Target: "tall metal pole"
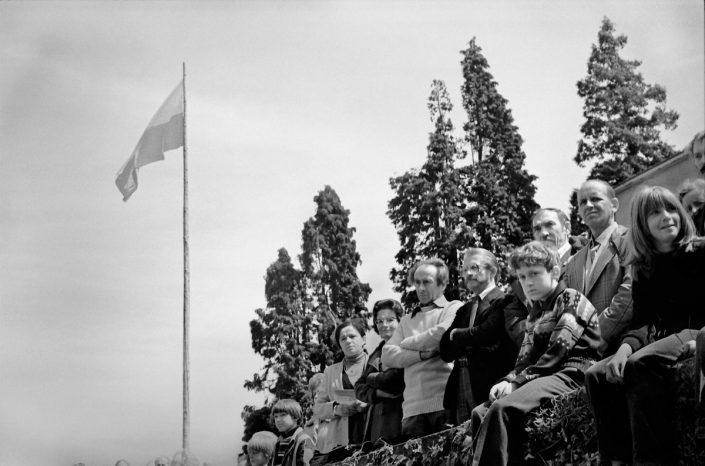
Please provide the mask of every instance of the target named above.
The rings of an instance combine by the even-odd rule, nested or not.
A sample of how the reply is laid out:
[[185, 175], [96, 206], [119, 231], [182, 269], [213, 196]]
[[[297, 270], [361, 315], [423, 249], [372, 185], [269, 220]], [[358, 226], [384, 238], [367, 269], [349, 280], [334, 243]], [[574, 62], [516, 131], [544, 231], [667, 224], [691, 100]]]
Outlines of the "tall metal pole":
[[190, 451], [190, 429], [189, 406], [189, 322], [190, 298], [189, 242], [188, 217], [188, 180], [186, 114], [186, 80], [185, 61], [183, 64], [183, 104], [184, 108], [183, 127], [183, 219], [184, 287], [183, 310], [183, 437], [182, 446], [185, 455]]

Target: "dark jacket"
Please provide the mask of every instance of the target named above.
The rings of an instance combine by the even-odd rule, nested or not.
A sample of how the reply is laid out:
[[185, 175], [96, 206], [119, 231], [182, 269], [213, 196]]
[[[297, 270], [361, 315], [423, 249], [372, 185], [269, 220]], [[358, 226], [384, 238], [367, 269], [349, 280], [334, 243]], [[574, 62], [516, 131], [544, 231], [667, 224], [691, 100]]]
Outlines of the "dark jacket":
[[[451, 326], [443, 335], [440, 345], [441, 358], [448, 363], [462, 357], [467, 357], [470, 376], [470, 382], [475, 403], [479, 405], [488, 399], [490, 388], [503, 376], [513, 368], [519, 348], [513, 343], [505, 332], [503, 307], [506, 303], [505, 293], [495, 287], [479, 304], [473, 328], [468, 328], [472, 304], [468, 303], [459, 309]], [[444, 408], [452, 410], [456, 408], [459, 367], [456, 363], [449, 377], [446, 387], [444, 399]], [[451, 342], [450, 334], [454, 329], [458, 329]]]
[[627, 331], [620, 342], [629, 344], [635, 352], [652, 342], [685, 329], [699, 329], [705, 326], [705, 247], [688, 252], [682, 247], [672, 253], [656, 256], [652, 265], [652, 273], [647, 273], [637, 269], [632, 286], [633, 302], [633, 318]]
[[[392, 443], [401, 436], [401, 429], [403, 393], [405, 387], [403, 369], [389, 368], [382, 368], [381, 353], [385, 343], [383, 340], [370, 356], [362, 376], [358, 379], [355, 385], [355, 394], [358, 399], [369, 404], [365, 428], [364, 441], [370, 441], [374, 442], [380, 438]], [[377, 397], [377, 389], [395, 396], [395, 398]]]

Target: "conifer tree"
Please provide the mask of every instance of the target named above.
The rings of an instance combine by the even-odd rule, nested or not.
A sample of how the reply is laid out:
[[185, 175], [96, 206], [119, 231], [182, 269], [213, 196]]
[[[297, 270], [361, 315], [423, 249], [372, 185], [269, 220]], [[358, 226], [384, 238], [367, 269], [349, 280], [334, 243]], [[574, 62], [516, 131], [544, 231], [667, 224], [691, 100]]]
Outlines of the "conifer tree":
[[282, 248], [278, 252], [278, 259], [267, 268], [265, 279], [265, 294], [267, 301], [267, 309], [256, 309], [257, 318], [250, 322], [253, 350], [263, 358], [265, 363], [262, 373], [254, 374], [252, 380], [246, 381], [245, 388], [257, 391], [266, 391], [278, 399], [285, 398], [302, 399], [306, 392], [306, 382], [314, 370], [311, 360], [311, 354], [316, 346], [313, 341], [317, 330], [313, 315], [308, 307], [305, 299], [303, 273], [296, 270], [286, 249]]
[[320, 372], [326, 366], [332, 363], [338, 351], [337, 346], [330, 341], [330, 335], [337, 323], [347, 318], [359, 318], [366, 322], [369, 317], [365, 305], [371, 290], [369, 285], [360, 281], [356, 270], [361, 261], [354, 238], [355, 228], [349, 226], [349, 211], [344, 208], [335, 190], [328, 185], [313, 198], [317, 206], [315, 215], [305, 222], [302, 232], [302, 253], [299, 257], [306, 282], [307, 299], [315, 311], [318, 326], [317, 347], [311, 357], [314, 364], [319, 366]]
[[395, 285], [395, 290], [402, 293], [402, 299], [409, 308], [417, 301], [407, 284], [407, 274], [415, 262], [423, 258], [438, 257], [445, 261], [450, 270], [449, 285], [446, 289], [446, 297], [457, 298], [459, 294], [458, 280], [459, 246], [468, 242], [461, 238], [465, 231], [462, 213], [469, 208], [461, 172], [456, 167], [461, 155], [453, 135], [453, 125], [449, 115], [453, 108], [444, 81], [434, 80], [428, 102], [431, 121], [434, 122], [434, 132], [430, 133], [426, 160], [421, 168], [390, 179], [390, 185], [395, 194], [388, 204], [388, 214], [397, 231], [401, 246], [396, 256], [399, 267], [394, 268], [390, 275]]
[[502, 267], [501, 279], [506, 278], [506, 255], [514, 248], [530, 238], [530, 218], [538, 206], [534, 201], [536, 176], [528, 174], [524, 166], [526, 156], [521, 148], [523, 141], [514, 122], [508, 102], [498, 91], [497, 84], [489, 70], [489, 65], [474, 37], [466, 49], [461, 51], [464, 82], [461, 89], [464, 107], [468, 120], [464, 126], [472, 160], [476, 163], [463, 168], [470, 204], [476, 208], [465, 211], [465, 223], [472, 226], [473, 245], [488, 249], [496, 255]]
[[614, 25], [606, 16], [602, 21], [597, 44], [593, 44], [587, 67], [587, 76], [577, 83], [578, 95], [584, 99], [583, 114], [586, 120], [581, 127], [583, 138], [579, 141], [575, 162], [581, 166], [590, 161], [596, 162], [590, 173], [590, 178], [599, 178], [615, 185], [674, 155], [674, 148], [661, 139], [661, 129], [670, 130], [676, 127], [678, 115], [675, 111], [666, 109], [666, 89], [658, 84], [647, 84], [638, 69], [641, 61], [624, 59], [620, 54], [627, 43], [626, 35], [615, 35]]

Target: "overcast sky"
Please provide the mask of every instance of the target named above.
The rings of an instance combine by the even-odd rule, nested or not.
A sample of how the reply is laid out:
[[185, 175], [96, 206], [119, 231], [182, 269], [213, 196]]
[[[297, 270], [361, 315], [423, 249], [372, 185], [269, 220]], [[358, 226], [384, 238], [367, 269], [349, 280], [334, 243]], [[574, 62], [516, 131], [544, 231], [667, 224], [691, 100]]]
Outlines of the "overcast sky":
[[393, 296], [388, 276], [399, 244], [385, 212], [391, 195], [388, 179], [424, 162], [431, 124], [426, 106], [432, 79], [446, 80], [455, 108], [453, 123], [462, 128], [460, 52], [475, 35], [524, 140], [528, 171], [538, 176], [538, 203], [566, 208], [569, 194], [588, 174], [573, 163], [583, 111], [574, 83], [585, 75], [589, 51], [605, 14], [630, 38], [624, 55], [642, 60], [643, 77], [666, 86], [669, 106], [680, 113], [679, 127], [665, 138], [680, 149], [704, 126], [703, 5], [701, 1], [561, 1], [149, 2], [0, 2], [0, 223], [0, 465], [113, 465], [120, 457], [141, 466], [159, 455], [172, 455], [181, 445], [182, 182], [181, 151], [168, 152], [167, 159], [140, 170], [140, 188], [125, 204], [113, 181], [154, 113], [181, 78], [182, 62], [186, 62], [191, 210], [191, 422], [192, 450], [200, 459], [218, 465], [233, 465], [241, 443], [243, 404], [261, 404], [264, 396], [243, 390], [242, 384], [262, 363], [251, 351], [249, 325], [256, 308], [264, 306], [263, 275], [281, 246], [298, 256], [302, 223], [314, 213], [313, 196], [328, 183], [336, 190], [350, 215], [363, 265], [357, 271], [374, 288], [370, 300]]

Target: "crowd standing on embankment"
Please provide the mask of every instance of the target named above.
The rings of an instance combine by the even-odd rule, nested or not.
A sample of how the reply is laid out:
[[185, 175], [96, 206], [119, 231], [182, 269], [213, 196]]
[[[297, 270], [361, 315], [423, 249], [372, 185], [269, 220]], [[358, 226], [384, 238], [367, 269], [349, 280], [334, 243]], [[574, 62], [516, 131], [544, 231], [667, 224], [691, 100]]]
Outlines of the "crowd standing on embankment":
[[[314, 392], [313, 418], [304, 421], [299, 404], [293, 400], [279, 400], [272, 411], [279, 435], [254, 434], [240, 463], [254, 466], [295, 466], [333, 462], [352, 452], [352, 445], [365, 451], [437, 432], [470, 421], [475, 465], [521, 464], [523, 422], [528, 414], [546, 401], [586, 386], [597, 428], [600, 457], [603, 464], [670, 464], [674, 457], [673, 421], [667, 395], [672, 388], [674, 363], [696, 354], [696, 337], [705, 320], [705, 132], [698, 133], [686, 149], [695, 167], [694, 179], [684, 180], [677, 195], [662, 187], [642, 187], [629, 206], [620, 206], [612, 186], [598, 178], [585, 181], [577, 193], [579, 215], [588, 228], [586, 236], [571, 236], [569, 216], [557, 208], [542, 208], [534, 213], [531, 224], [534, 240], [514, 250], [509, 259], [515, 278], [503, 291], [494, 281], [499, 269], [497, 258], [487, 249], [472, 248], [465, 251], [461, 274], [471, 297], [466, 304], [443, 297], [450, 270], [437, 258], [422, 259], [409, 271], [408, 282], [414, 288], [420, 305], [404, 316], [400, 303], [387, 298], [373, 305], [373, 327], [383, 341], [369, 356], [364, 347], [365, 326], [352, 320], [337, 325], [333, 336], [345, 357], [312, 378], [309, 386]], [[619, 208], [632, 209], [630, 226], [617, 225], [614, 215]]]

